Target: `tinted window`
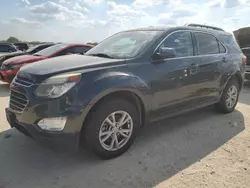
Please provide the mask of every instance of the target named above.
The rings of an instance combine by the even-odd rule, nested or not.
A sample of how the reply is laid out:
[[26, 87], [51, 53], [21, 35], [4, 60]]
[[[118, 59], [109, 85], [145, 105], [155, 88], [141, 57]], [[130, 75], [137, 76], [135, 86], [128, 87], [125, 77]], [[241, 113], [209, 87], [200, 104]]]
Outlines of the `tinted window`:
[[68, 48], [64, 50], [57, 54], [56, 56], [62, 56], [67, 54], [68, 53], [72, 53], [71, 50], [71, 48]]
[[59, 56], [65, 55], [69, 53], [74, 54], [82, 54], [86, 52], [86, 50], [85, 46], [75, 46], [68, 48], [64, 50], [58, 54], [56, 55]]
[[217, 40], [214, 36], [208, 34], [202, 33], [195, 33], [196, 41], [197, 42], [198, 54], [201, 55], [216, 54], [220, 53], [219, 50], [219, 48]]
[[219, 48], [220, 53], [226, 53], [226, 49], [219, 40], [218, 42]]
[[87, 50], [85, 46], [76, 46], [71, 48], [71, 53], [77, 54], [81, 54], [86, 52]]
[[194, 53], [191, 33], [189, 32], [177, 32], [170, 35], [170, 36], [166, 38], [164, 42], [160, 45], [160, 49], [162, 47], [172, 48], [174, 49], [176, 53], [176, 57], [182, 57], [193, 56]]

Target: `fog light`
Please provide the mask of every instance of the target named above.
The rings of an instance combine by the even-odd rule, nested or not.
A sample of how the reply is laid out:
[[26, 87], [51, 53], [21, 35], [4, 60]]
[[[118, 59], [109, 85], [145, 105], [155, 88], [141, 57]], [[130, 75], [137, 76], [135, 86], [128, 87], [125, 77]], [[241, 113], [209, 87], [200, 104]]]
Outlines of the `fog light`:
[[54, 118], [45, 118], [39, 121], [38, 124], [39, 127], [44, 130], [55, 131], [59, 131], [63, 130], [67, 120], [67, 117], [56, 117]]

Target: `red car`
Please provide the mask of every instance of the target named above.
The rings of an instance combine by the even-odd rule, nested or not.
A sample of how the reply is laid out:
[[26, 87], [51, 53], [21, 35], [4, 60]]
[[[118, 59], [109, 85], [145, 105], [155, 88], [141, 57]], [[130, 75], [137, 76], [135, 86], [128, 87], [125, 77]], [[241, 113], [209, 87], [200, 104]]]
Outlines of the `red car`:
[[83, 54], [89, 50], [93, 47], [92, 45], [84, 44], [63, 44], [61, 43], [47, 48], [32, 55], [26, 55], [14, 57], [4, 61], [0, 69], [0, 80], [5, 81], [3, 82], [11, 83], [11, 82], [20, 68], [21, 67], [27, 64], [35, 62], [49, 58], [57, 57], [59, 56], [73, 54]]

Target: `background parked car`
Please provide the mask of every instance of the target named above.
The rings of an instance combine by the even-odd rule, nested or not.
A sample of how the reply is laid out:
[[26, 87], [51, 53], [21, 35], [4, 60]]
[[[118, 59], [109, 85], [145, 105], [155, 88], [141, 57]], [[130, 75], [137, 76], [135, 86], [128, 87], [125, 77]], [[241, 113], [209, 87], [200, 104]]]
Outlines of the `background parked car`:
[[14, 43], [14, 44], [19, 50], [24, 51], [28, 50], [29, 47], [27, 43]]
[[43, 43], [45, 44], [40, 44], [32, 47], [27, 50], [28, 51], [22, 52], [24, 51], [19, 51], [11, 53], [10, 53], [0, 56], [0, 68], [1, 66], [4, 61], [13, 57], [24, 55], [28, 55], [29, 54], [31, 55], [40, 51], [44, 49], [54, 45], [54, 43]]
[[[84, 44], [66, 44], [60, 43], [62, 44], [57, 44], [40, 51], [32, 55], [25, 55], [14, 57], [4, 61], [2, 64], [0, 72], [0, 77], [2, 81], [6, 82], [11, 83], [16, 74], [22, 66], [35, 62], [46, 59], [65, 55], [74, 54], [83, 54], [93, 47], [92, 45]], [[50, 68], [49, 66], [48, 69]]]
[[245, 79], [248, 80], [250, 80], [250, 47], [244, 47], [246, 48], [242, 48], [242, 51], [247, 58], [246, 67]]
[[17, 47], [12, 44], [6, 43], [0, 43], [0, 56], [5, 54], [18, 51]]

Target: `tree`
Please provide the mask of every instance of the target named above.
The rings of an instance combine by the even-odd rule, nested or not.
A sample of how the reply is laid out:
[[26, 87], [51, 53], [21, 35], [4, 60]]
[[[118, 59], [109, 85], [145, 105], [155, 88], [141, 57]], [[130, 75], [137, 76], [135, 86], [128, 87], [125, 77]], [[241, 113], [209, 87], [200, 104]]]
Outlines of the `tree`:
[[13, 36], [9, 37], [6, 41], [6, 42], [13, 43], [19, 42], [20, 40], [15, 37], [11, 37]]
[[95, 42], [88, 42], [87, 44], [93, 45], [97, 45], [99, 43]]

